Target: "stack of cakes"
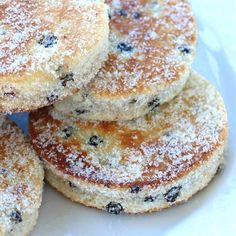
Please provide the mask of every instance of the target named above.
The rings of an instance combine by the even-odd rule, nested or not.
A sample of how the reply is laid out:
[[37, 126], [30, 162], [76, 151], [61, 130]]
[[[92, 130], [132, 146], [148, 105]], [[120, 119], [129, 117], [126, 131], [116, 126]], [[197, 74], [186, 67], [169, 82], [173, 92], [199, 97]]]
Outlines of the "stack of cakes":
[[[108, 24], [107, 7], [103, 1], [51, 0], [5, 0], [0, 2], [0, 112], [7, 114], [8, 113], [30, 111], [51, 104], [57, 100], [62, 99], [77, 92], [78, 88], [86, 85], [95, 75], [101, 66], [102, 62], [106, 59], [108, 47], [108, 36], [109, 28]], [[28, 235], [35, 224], [38, 217], [38, 210], [41, 204], [44, 174], [42, 166], [28, 139], [24, 137], [21, 130], [12, 122], [2, 114], [0, 118], [0, 236], [11, 235], [16, 236]]]
[[[196, 47], [196, 23], [188, 0], [105, 0], [86, 0], [32, 1], [28, 2], [15, 0], [0, 4], [2, 26], [0, 38], [0, 64], [1, 81], [0, 108], [2, 112], [31, 111], [29, 121], [29, 129], [32, 145], [44, 165], [46, 179], [54, 187], [72, 200], [88, 206], [105, 210], [113, 214], [157, 211], [187, 200], [194, 194], [206, 186], [214, 176], [223, 160], [223, 152], [227, 137], [227, 118], [223, 100], [212, 85], [191, 69]], [[20, 152], [17, 147], [17, 140], [5, 133], [13, 125], [6, 121], [2, 126], [2, 150], [7, 147], [18, 156]], [[7, 213], [0, 205], [0, 231], [5, 227], [8, 231], [24, 222], [10, 219], [13, 213]], [[17, 206], [14, 215], [22, 215], [26, 210]], [[10, 227], [1, 223], [3, 216], [8, 219]], [[1, 162], [8, 158], [5, 151]], [[24, 151], [24, 157], [29, 156], [29, 152]], [[5, 145], [6, 141], [12, 144]], [[3, 181], [7, 179], [2, 175]]]
[[225, 107], [221, 97], [211, 85], [190, 68], [195, 55], [196, 39], [196, 26], [191, 7], [187, 0], [168, 0], [162, 1], [142, 0], [106, 0], [109, 7], [110, 28], [108, 57], [95, 77], [86, 87], [79, 89], [77, 93], [54, 105], [34, 112], [30, 116], [30, 132], [34, 148], [44, 162], [47, 181], [59, 191], [72, 200], [93, 207], [105, 210], [116, 215], [122, 212], [133, 213], [156, 211], [187, 200], [194, 194], [206, 186], [213, 177], [223, 160], [223, 151], [227, 135], [227, 124]]

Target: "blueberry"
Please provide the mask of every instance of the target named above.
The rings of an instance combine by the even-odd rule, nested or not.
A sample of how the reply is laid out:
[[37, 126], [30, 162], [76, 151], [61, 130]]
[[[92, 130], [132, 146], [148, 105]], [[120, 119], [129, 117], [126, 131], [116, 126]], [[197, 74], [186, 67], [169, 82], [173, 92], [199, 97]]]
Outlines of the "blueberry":
[[118, 11], [119, 16], [123, 16], [126, 17], [127, 16], [127, 12], [123, 9], [122, 9]]
[[154, 202], [156, 200], [157, 196], [147, 196], [146, 198], [145, 196], [144, 202]]
[[172, 131], [168, 131], [163, 134], [165, 137], [169, 137], [174, 134], [173, 133]]
[[90, 112], [88, 110], [84, 109], [76, 109], [75, 112], [79, 115], [84, 114]]
[[123, 42], [122, 42], [117, 45], [117, 49], [121, 52], [131, 52], [133, 50], [133, 46], [131, 44]]
[[93, 136], [91, 136], [88, 142], [89, 145], [96, 147], [100, 144], [103, 143], [103, 140], [99, 137], [95, 135]]
[[109, 183], [105, 183], [104, 186], [105, 187], [110, 188], [110, 184]]
[[142, 189], [138, 186], [133, 186], [132, 188], [131, 186], [130, 192], [133, 193], [139, 193], [141, 190]]
[[41, 46], [42, 44], [45, 48], [49, 48], [52, 47], [56, 44], [57, 44], [58, 38], [51, 33], [43, 35], [39, 41], [38, 42]]
[[175, 186], [177, 187], [173, 187], [164, 194], [164, 197], [166, 201], [171, 203], [175, 202], [177, 198], [179, 195], [180, 191], [182, 187], [183, 186]]
[[121, 204], [120, 203], [110, 202], [106, 207], [106, 209], [108, 213], [117, 215], [121, 213], [124, 210]]
[[137, 99], [132, 99], [130, 102], [130, 104], [135, 104], [137, 101]]
[[6, 169], [2, 167], [0, 167], [0, 174], [4, 174], [3, 175], [7, 173], [7, 169]]
[[67, 84], [67, 82], [72, 81], [74, 81], [74, 74], [73, 73], [69, 73], [69, 74], [62, 75], [62, 76], [58, 78], [62, 81], [62, 86], [64, 86], [64, 88]]
[[133, 15], [134, 20], [135, 19], [138, 19], [142, 16], [141, 15], [139, 12], [135, 12]]
[[189, 46], [185, 45], [178, 48], [179, 49], [181, 53], [186, 54], [190, 54], [191, 52], [191, 48]]
[[15, 223], [15, 224], [19, 223], [23, 221], [22, 219], [22, 215], [21, 212], [17, 211], [19, 210], [16, 210], [12, 211], [12, 212], [10, 216], [11, 221]]
[[47, 97], [47, 101], [50, 103], [52, 103], [56, 101], [57, 99], [58, 101], [58, 95], [54, 94], [51, 94], [51, 95]]
[[72, 182], [69, 181], [69, 187], [72, 188], [76, 188], [76, 184], [75, 186]]
[[15, 92], [5, 92], [4, 95], [6, 97], [15, 97]]
[[160, 101], [158, 97], [155, 98], [148, 103], [148, 107], [152, 108], [151, 109], [150, 111], [152, 111], [156, 109], [160, 104]]
[[68, 138], [72, 136], [73, 127], [71, 126], [67, 126], [62, 130], [63, 136], [63, 138]]

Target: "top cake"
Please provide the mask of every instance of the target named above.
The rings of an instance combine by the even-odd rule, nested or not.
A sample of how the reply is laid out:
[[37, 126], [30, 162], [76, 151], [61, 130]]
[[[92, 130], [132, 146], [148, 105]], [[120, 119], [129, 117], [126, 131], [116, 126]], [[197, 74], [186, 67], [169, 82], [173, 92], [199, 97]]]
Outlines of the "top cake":
[[19, 0], [5, 0], [0, 2], [0, 112], [8, 112], [6, 113], [25, 111], [34, 109], [51, 104], [54, 102], [74, 93], [91, 79], [97, 72], [106, 56], [109, 30], [108, 23], [107, 8], [102, 0], [93, 1], [87, 0], [83, 1], [71, 0], [33, 0], [29, 1]]
[[55, 108], [67, 115], [70, 115], [89, 120], [101, 120], [110, 121], [129, 120], [138, 117], [156, 109], [158, 105], [169, 101], [175, 97], [183, 88], [186, 82], [190, 72], [190, 68], [195, 55], [196, 39], [196, 24], [190, 4], [187, 0], [167, 0], [163, 1], [157, 0], [108, 0], [106, 1], [110, 8], [110, 40], [109, 57], [96, 77], [89, 84], [85, 89], [79, 91], [76, 95], [69, 98], [60, 103], [55, 104]]

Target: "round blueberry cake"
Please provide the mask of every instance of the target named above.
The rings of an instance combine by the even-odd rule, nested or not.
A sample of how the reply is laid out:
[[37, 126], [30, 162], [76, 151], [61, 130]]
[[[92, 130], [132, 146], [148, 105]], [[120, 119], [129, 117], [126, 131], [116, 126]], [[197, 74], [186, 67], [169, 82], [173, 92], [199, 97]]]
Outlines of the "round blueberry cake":
[[98, 71], [103, 61], [107, 58], [108, 42], [108, 32], [109, 30], [108, 21], [107, 7], [102, 0], [92, 1], [86, 0], [82, 1], [74, 0], [32, 0], [28, 1], [20, 0], [5, 0], [0, 2], [0, 19], [1, 23], [0, 28], [0, 112], [8, 113], [26, 111], [49, 105], [53, 103], [77, 92], [77, 89], [82, 87], [92, 79]]
[[156, 0], [108, 0], [106, 1], [110, 8], [110, 35], [109, 39], [110, 43], [108, 60], [104, 62], [102, 67], [96, 77], [83, 89], [79, 90], [77, 94], [55, 104], [55, 108], [67, 115], [89, 120], [119, 121], [124, 120], [130, 120], [138, 117], [156, 109], [159, 105], [169, 101], [175, 97], [183, 88], [188, 78], [190, 72], [190, 68], [195, 55], [196, 39], [196, 26], [195, 21], [191, 7], [187, 0], [168, 0], [162, 1]]

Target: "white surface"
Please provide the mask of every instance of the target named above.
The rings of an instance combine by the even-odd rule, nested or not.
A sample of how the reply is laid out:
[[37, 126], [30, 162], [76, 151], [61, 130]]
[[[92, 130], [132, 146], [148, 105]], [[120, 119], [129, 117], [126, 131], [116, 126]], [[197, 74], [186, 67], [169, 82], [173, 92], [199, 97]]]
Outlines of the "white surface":
[[42, 206], [38, 223], [34, 231], [31, 236], [73, 236], [81, 235], [85, 236], [102, 235], [117, 235], [122, 236], [130, 235], [167, 236], [172, 235], [177, 236], [194, 235], [212, 235], [216, 236], [227, 235], [236, 235], [236, 225], [235, 221], [236, 205], [236, 93], [236, 33], [234, 29], [236, 1], [227, 1], [213, 0], [202, 1], [196, 0], [192, 0], [193, 7], [198, 20], [199, 32], [199, 41], [197, 57], [194, 64], [194, 68], [212, 82], [220, 91], [224, 97], [229, 114], [230, 131], [229, 148], [229, 152], [226, 157], [226, 163], [224, 169], [210, 185], [207, 189], [198, 194], [187, 203], [171, 209], [166, 210], [162, 212], [142, 215], [124, 215], [116, 216], [110, 215], [104, 212], [84, 207], [80, 205], [71, 202], [49, 187], [45, 186]]

